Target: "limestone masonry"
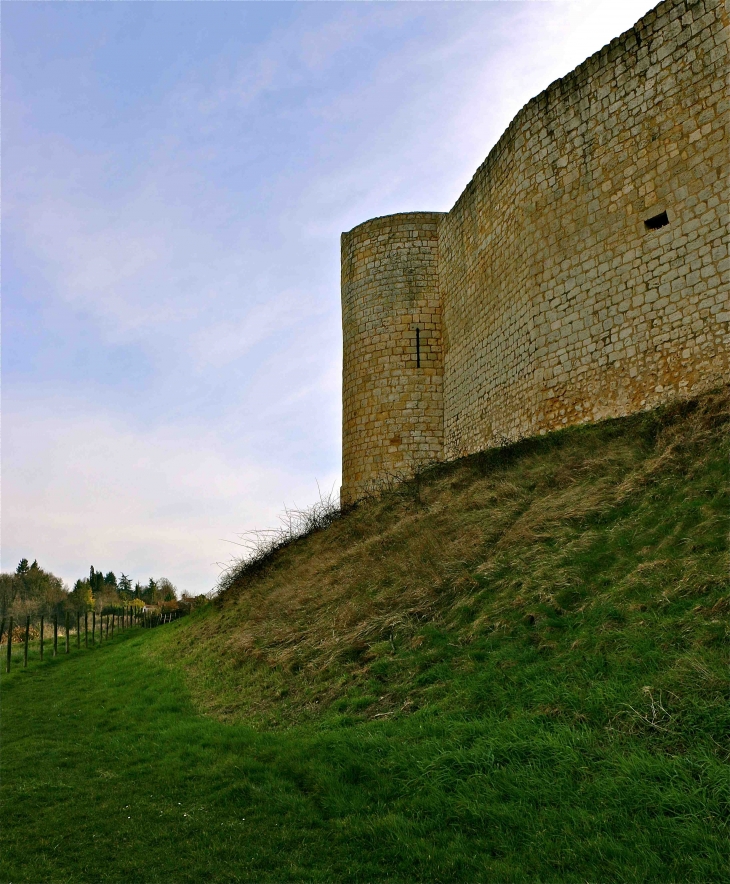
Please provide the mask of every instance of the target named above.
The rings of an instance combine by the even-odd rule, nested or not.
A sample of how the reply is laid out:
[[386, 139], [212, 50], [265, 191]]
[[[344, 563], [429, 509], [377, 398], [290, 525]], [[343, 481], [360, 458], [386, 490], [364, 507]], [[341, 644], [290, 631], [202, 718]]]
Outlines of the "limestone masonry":
[[571, 424], [635, 412], [730, 381], [729, 143], [728, 12], [722, 0], [667, 0], [648, 13], [635, 26], [533, 99], [519, 112], [449, 213], [413, 212], [372, 219], [342, 235], [343, 385], [343, 502], [353, 501], [389, 478], [405, 476], [424, 463], [452, 458]]

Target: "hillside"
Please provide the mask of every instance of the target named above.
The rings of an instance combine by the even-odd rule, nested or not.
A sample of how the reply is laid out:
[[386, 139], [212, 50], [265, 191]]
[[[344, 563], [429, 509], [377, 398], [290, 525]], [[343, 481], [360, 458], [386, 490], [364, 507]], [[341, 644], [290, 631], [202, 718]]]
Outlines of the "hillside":
[[106, 882], [456, 882], [727, 882], [728, 760], [728, 425], [730, 398], [726, 390], [656, 412], [554, 434], [437, 468], [349, 511], [328, 528], [291, 544], [233, 580], [214, 606], [156, 630], [130, 629], [103, 644], [42, 660], [33, 646], [27, 670], [18, 646], [10, 673], [0, 672], [2, 714], [0, 880]]
[[357, 506], [332, 525], [275, 553], [263, 568], [242, 574], [220, 597], [215, 610], [180, 633], [166, 651], [185, 664], [190, 687], [201, 707], [226, 720], [244, 720], [268, 727], [339, 715], [343, 721], [404, 716], [422, 708], [471, 716], [519, 716], [600, 727], [606, 735], [642, 734], [649, 742], [674, 750], [698, 740], [715, 752], [729, 730], [726, 710], [725, 625], [730, 607], [728, 576], [728, 389], [653, 412], [562, 431], [430, 469], [413, 481]]

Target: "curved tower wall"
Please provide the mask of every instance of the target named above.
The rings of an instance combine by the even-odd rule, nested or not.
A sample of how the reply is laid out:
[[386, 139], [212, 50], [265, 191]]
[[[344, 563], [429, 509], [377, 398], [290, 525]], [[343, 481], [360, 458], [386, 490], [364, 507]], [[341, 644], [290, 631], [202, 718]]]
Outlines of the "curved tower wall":
[[[728, 252], [730, 187], [728, 19], [722, 0], [669, 0], [648, 13], [637, 24], [523, 107], [440, 226], [440, 292], [443, 306], [444, 356], [445, 455], [450, 459], [508, 441], [576, 423], [629, 414], [730, 380]], [[668, 223], [654, 229], [644, 223], [664, 213]]]
[[355, 499], [391, 477], [403, 477], [425, 462], [443, 459], [443, 409], [441, 315], [438, 287], [438, 225], [443, 213], [415, 212], [375, 218], [342, 235], [343, 391], [343, 479], [341, 497], [344, 503]]
[[[636, 25], [528, 103], [517, 115], [449, 213], [399, 214], [366, 222], [342, 237], [342, 276], [344, 337], [344, 500], [353, 499], [390, 474], [402, 474], [426, 459], [455, 458], [523, 437], [577, 423], [629, 414], [730, 381], [730, 100], [728, 96], [730, 28], [724, 0], [667, 0], [645, 15]], [[414, 372], [414, 329], [419, 325], [433, 333], [423, 370]]]

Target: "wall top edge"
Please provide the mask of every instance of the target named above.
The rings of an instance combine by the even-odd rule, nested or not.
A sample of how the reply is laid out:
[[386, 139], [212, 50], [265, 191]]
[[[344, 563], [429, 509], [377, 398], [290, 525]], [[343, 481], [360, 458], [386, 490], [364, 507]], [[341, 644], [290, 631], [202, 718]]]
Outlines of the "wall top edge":
[[420, 211], [402, 212], [373, 217], [342, 233], [341, 240], [346, 241], [355, 234], [386, 226], [394, 221], [406, 223], [410, 220], [414, 222], [433, 221], [450, 214], [469, 193], [474, 183], [507, 147], [515, 132], [532, 113], [543, 115], [553, 103], [579, 90], [583, 81], [622, 54], [632, 51], [645, 40], [657, 20], [677, 7], [690, 8], [701, 4], [701, 0], [662, 0], [658, 4], [644, 14], [635, 24], [591, 55], [564, 76], [553, 81], [537, 95], [530, 99], [516, 114], [498, 140], [491, 149], [449, 211]]
[[437, 221], [448, 213], [437, 211], [413, 211], [409, 212], [403, 212], [380, 216], [375, 217], [362, 222], [351, 229], [341, 234], [342, 239], [348, 238], [357, 232], [364, 231], [364, 229], [370, 227], [375, 228], [386, 226], [395, 220], [400, 223], [406, 223], [410, 220], [415, 222], [432, 221]]
[[504, 151], [509, 149], [509, 144], [524, 121], [534, 114], [541, 117], [547, 113], [552, 105], [572, 94], [576, 94], [587, 79], [609, 64], [613, 64], [619, 56], [633, 51], [651, 36], [655, 22], [678, 7], [688, 9], [700, 5], [703, 0], [662, 0], [658, 4], [645, 13], [635, 24], [588, 57], [565, 75], [553, 81], [543, 90], [531, 99], [517, 112], [478, 168], [448, 214], [452, 212], [467, 195], [475, 182]]

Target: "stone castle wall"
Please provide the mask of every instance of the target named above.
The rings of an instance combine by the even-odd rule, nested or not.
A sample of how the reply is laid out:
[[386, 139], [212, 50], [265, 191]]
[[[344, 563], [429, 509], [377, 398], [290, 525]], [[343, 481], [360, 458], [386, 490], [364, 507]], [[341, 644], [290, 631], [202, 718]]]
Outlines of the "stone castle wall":
[[443, 370], [440, 299], [438, 293], [438, 226], [442, 213], [414, 212], [372, 219], [341, 236], [343, 336], [343, 476], [342, 501], [356, 498], [384, 478], [406, 476], [423, 463], [443, 457]]
[[[507, 441], [583, 421], [623, 415], [730, 380], [729, 185], [728, 15], [722, 0], [669, 0], [648, 13], [632, 28], [527, 104], [518, 114], [449, 213], [401, 215], [365, 223], [343, 238], [343, 302], [345, 349], [343, 500], [354, 499], [382, 475], [379, 463], [453, 458]], [[392, 266], [366, 251], [346, 251], [345, 245], [375, 224], [379, 231], [401, 223], [395, 219], [432, 218], [428, 300], [440, 322], [442, 340], [428, 397], [423, 403], [417, 368], [396, 403], [388, 395], [408, 324], [380, 326], [378, 308], [399, 297], [392, 288]], [[389, 339], [377, 368], [367, 375], [367, 403], [347, 375], [354, 328], [360, 336], [356, 348], [365, 351], [369, 333]], [[442, 415], [427, 438], [389, 429], [398, 424], [398, 413], [432, 409], [443, 396]], [[352, 286], [365, 272], [358, 264], [371, 260], [367, 286]], [[351, 319], [365, 308], [372, 320], [369, 328]], [[408, 252], [412, 240], [420, 257], [423, 246], [415, 236], [399, 240]], [[390, 404], [385, 421], [376, 414], [384, 395]], [[367, 290], [367, 308], [357, 305]]]

